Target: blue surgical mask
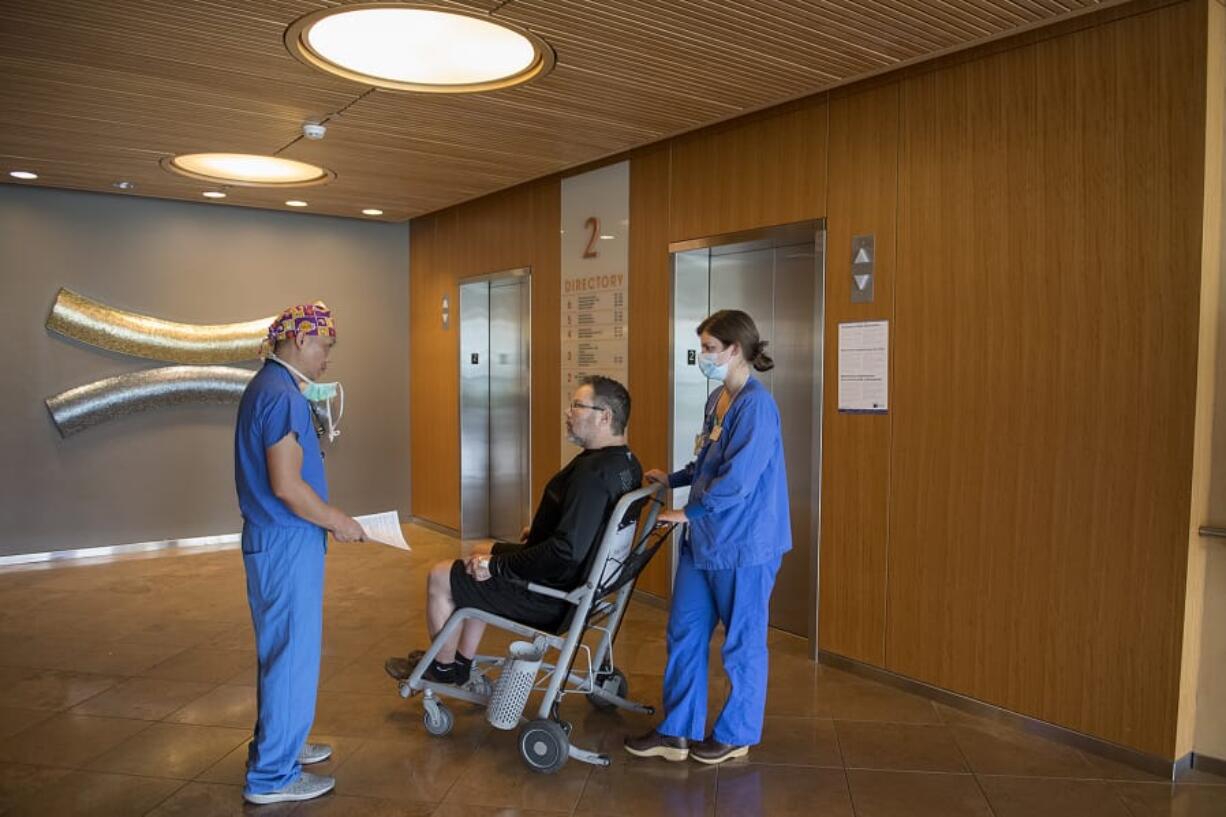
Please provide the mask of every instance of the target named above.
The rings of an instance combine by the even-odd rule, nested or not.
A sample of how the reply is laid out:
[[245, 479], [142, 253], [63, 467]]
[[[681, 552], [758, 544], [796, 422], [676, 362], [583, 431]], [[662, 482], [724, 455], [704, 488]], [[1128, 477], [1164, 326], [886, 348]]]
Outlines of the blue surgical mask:
[[[319, 404], [317, 414], [321, 415], [326, 425], [326, 432], [330, 443], [340, 434], [339, 423], [343, 415], [344, 403], [343, 388], [339, 382], [330, 382], [324, 383], [313, 381], [288, 363], [269, 352], [268, 357], [283, 366], [298, 377], [302, 381], [299, 385], [300, 391], [310, 403]], [[334, 421], [332, 414], [331, 401], [338, 398], [338, 412]]]
[[722, 382], [725, 380], [728, 374], [729, 367], [729, 363], [719, 364], [715, 363], [719, 355], [704, 355], [699, 355], [698, 364], [701, 372], [706, 378]]

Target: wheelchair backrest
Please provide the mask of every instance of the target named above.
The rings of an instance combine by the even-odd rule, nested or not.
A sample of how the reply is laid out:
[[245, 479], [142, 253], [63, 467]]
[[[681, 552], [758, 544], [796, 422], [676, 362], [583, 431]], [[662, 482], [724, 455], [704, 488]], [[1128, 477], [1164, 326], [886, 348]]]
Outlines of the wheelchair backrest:
[[603, 534], [599, 552], [604, 554], [599, 566], [594, 565], [589, 576], [596, 579], [594, 583], [597, 588], [609, 588], [618, 582], [638, 539], [639, 525], [644, 509], [651, 500], [654, 492], [663, 493], [654, 487], [634, 489], [622, 496], [615, 506]]

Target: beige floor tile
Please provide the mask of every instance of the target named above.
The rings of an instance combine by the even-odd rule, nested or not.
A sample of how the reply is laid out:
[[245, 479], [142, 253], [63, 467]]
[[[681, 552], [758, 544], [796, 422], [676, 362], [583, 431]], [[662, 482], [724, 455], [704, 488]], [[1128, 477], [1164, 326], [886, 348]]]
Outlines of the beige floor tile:
[[966, 726], [952, 726], [951, 731], [974, 773], [1042, 777], [1092, 778], [1095, 771], [1079, 751], [1071, 747], [1014, 729], [1006, 730], [995, 728], [990, 730]]
[[671, 817], [708, 817], [714, 814], [717, 776], [720, 770], [691, 762], [670, 763], [657, 759], [638, 759], [625, 756], [614, 758], [613, 766], [602, 769], [595, 769], [589, 777], [575, 814], [647, 817], [651, 815], [667, 815]]
[[777, 716], [766, 716], [761, 743], [751, 749], [750, 758], [753, 763], [842, 768], [843, 763], [833, 721], [827, 719]]
[[231, 650], [214, 650], [201, 647], [193, 647], [181, 651], [140, 674], [144, 677], [216, 684], [221, 684], [242, 670], [248, 670], [254, 675], [257, 660], [254, 652]]
[[245, 745], [250, 731], [223, 727], [168, 723], [155, 723], [90, 761], [87, 765], [90, 770], [136, 775], [146, 775], [189, 780], [214, 765], [239, 745]]
[[948, 727], [938, 724], [902, 724], [836, 720], [834, 723], [846, 768], [907, 771], [956, 772], [968, 771], [961, 752]]
[[49, 710], [29, 710], [10, 707], [0, 707], [0, 738], [5, 738], [24, 730], [35, 724], [53, 717], [54, 712]]
[[122, 679], [117, 677], [41, 669], [6, 667], [0, 667], [0, 698], [6, 705], [17, 708], [54, 711], [65, 710], [97, 695], [119, 683]]
[[1226, 817], [1226, 787], [1213, 785], [1204, 786], [1200, 785], [1153, 783], [1112, 783], [1114, 788], [1134, 817]]
[[[399, 802], [344, 794], [335, 791], [327, 796], [301, 803], [293, 812], [293, 817], [430, 817], [435, 814], [438, 807], [437, 803], [407, 801]], [[471, 812], [467, 812], [465, 817], [478, 817]]]
[[5, 812], [5, 817], [110, 817], [132, 817], [144, 814], [171, 795], [183, 785], [182, 781], [83, 771], [71, 771], [55, 782], [18, 800], [10, 810]]
[[828, 672], [820, 672], [817, 678], [815, 698], [815, 714], [821, 717], [829, 717], [837, 720], [906, 723], [940, 723], [940, 719], [930, 700], [889, 686], [853, 676], [831, 680]]
[[567, 811], [547, 811], [527, 810], [511, 807], [501, 807], [475, 806], [445, 802], [430, 813], [431, 817], [560, 817], [571, 814]]
[[22, 798], [29, 798], [44, 789], [55, 784], [70, 771], [66, 769], [36, 766], [14, 763], [0, 763], [0, 813], [4, 813]]
[[991, 776], [981, 774], [978, 779], [996, 817], [1034, 817], [1039, 814], [1045, 817], [1130, 817], [1130, 813], [1109, 783], [1101, 781]]
[[255, 687], [237, 686], [219, 686], [171, 714], [165, 719], [171, 722], [211, 726], [225, 726], [249, 730], [253, 728], [256, 717], [256, 691]]
[[210, 684], [193, 682], [143, 678], [131, 678], [76, 706], [70, 711], [75, 714], [81, 714], [151, 720], [160, 720], [206, 694], [215, 688]]
[[255, 806], [244, 803], [241, 786], [196, 782], [184, 784], [176, 781], [180, 788], [147, 813], [147, 817], [256, 817], [285, 817], [295, 811], [299, 803], [284, 803]]
[[36, 724], [0, 744], [0, 760], [70, 768], [82, 768], [86, 763], [151, 725], [148, 721], [99, 717], [61, 713], [45, 721]]
[[840, 769], [813, 769], [752, 764], [736, 766], [726, 765], [720, 766], [715, 817], [809, 817], [816, 814], [825, 817], [854, 817], [844, 771]]
[[545, 775], [532, 771], [521, 759], [518, 747], [518, 732], [493, 731], [474, 754], [464, 773], [451, 789], [444, 802], [489, 807], [511, 807], [530, 810], [554, 810], [571, 811], [578, 803], [592, 767], [572, 759], [555, 774]]
[[427, 737], [405, 740], [368, 740], [337, 770], [338, 792], [400, 802], [441, 802], [456, 782], [465, 772], [480, 744], [471, 740]]
[[991, 817], [992, 812], [972, 775], [934, 773], [849, 770], [847, 776], [856, 817]]

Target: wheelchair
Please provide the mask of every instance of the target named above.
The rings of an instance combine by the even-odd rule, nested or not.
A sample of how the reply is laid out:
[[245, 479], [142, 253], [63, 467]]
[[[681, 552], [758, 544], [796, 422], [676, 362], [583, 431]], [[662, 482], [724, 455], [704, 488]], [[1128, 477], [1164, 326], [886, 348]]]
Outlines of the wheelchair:
[[[619, 498], [587, 563], [585, 581], [569, 593], [533, 583], [523, 583], [528, 591], [563, 600], [572, 606], [557, 632], [549, 632], [472, 607], [454, 611], [406, 680], [398, 682], [401, 698], [422, 694], [424, 727], [429, 734], [441, 737], [451, 733], [455, 718], [443, 699], [454, 699], [485, 708], [488, 723], [505, 731], [520, 728], [518, 745], [522, 759], [534, 771], [546, 774], [557, 772], [571, 758], [597, 766], [609, 766], [610, 757], [572, 744], [569, 725], [558, 717], [559, 702], [567, 695], [582, 694], [594, 708], [653, 714], [655, 708], [628, 700], [627, 676], [613, 664], [613, 645], [640, 573], [666, 540], [673, 526], [656, 527], [656, 519], [664, 500], [665, 487], [656, 484], [631, 491]], [[432, 682], [422, 677], [440, 649], [471, 618], [519, 636], [505, 656], [475, 655], [469, 681], [462, 686]], [[532, 693], [543, 692], [536, 710], [527, 710]], [[589, 632], [599, 633], [594, 650], [583, 640]], [[552, 663], [545, 661], [551, 650], [557, 654]], [[585, 657], [579, 669], [574, 666], [581, 653]]]

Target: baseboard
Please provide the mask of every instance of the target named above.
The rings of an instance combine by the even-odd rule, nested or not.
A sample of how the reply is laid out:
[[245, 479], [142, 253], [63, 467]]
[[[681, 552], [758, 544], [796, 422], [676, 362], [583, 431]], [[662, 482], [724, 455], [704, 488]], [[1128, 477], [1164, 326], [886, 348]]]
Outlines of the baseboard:
[[166, 550], [190, 550], [197, 552], [235, 548], [241, 544], [241, 534], [229, 534], [153, 541], [120, 545], [103, 546], [21, 554], [0, 557], [0, 568], [83, 559], [105, 558]]
[[460, 531], [431, 521], [417, 516], [411, 516], [409, 522], [432, 531], [458, 539], [460, 538]]
[[1226, 760], [1200, 753], [1190, 753], [1190, 767], [1197, 770], [1226, 778]]
[[819, 663], [839, 669], [925, 697], [964, 712], [991, 719], [1057, 742], [1173, 780], [1187, 772], [1181, 766], [1191, 767], [1191, 754], [1175, 761], [1126, 747], [1054, 724], [1017, 713], [849, 658], [825, 651], [819, 651]]

